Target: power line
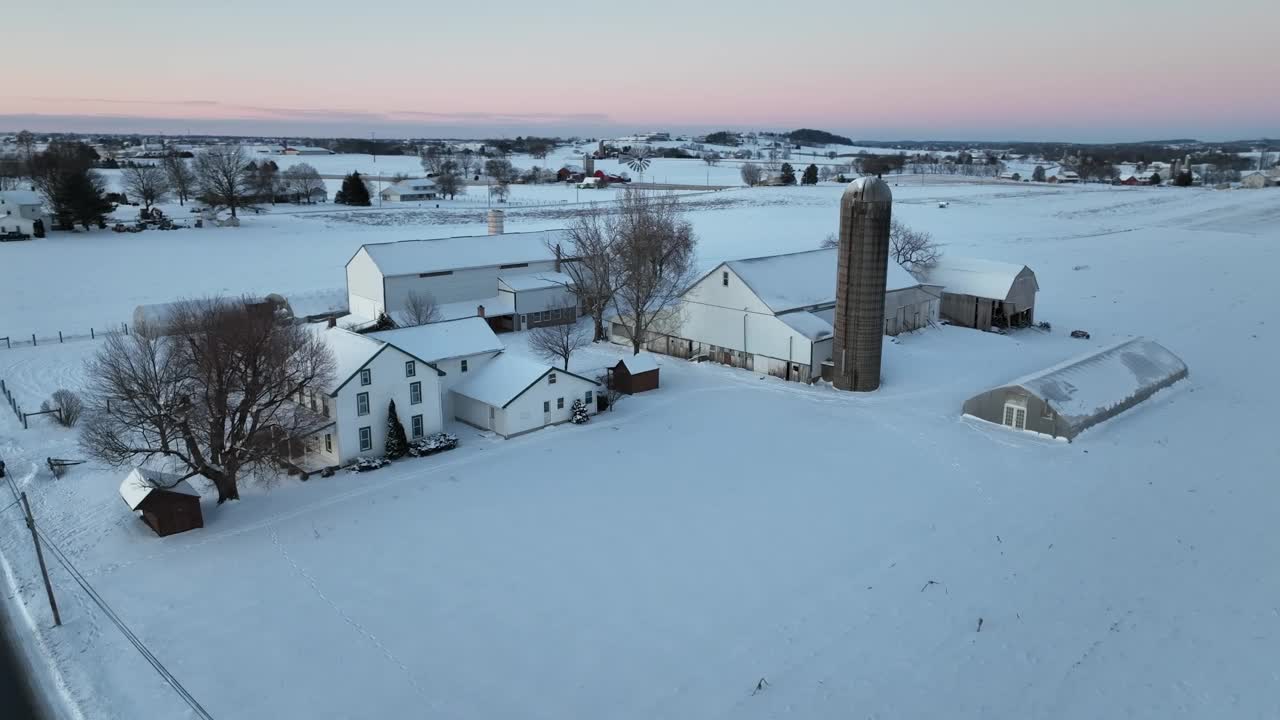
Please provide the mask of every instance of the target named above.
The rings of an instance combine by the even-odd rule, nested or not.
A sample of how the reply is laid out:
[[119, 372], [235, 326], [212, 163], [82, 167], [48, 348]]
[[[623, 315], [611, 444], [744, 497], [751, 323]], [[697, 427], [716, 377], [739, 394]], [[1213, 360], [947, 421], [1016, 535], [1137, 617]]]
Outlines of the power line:
[[132, 631], [70, 561], [58, 546], [51, 541], [38, 527], [36, 531], [53, 552], [55, 556], [76, 582], [157, 672], [193, 710], [197, 716], [206, 720], [213, 720], [212, 716]]

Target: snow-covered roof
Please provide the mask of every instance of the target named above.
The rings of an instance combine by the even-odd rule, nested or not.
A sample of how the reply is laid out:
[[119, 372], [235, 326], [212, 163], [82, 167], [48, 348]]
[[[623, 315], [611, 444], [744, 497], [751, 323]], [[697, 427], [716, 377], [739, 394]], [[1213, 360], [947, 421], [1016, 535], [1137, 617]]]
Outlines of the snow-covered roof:
[[366, 364], [385, 347], [386, 343], [369, 335], [362, 335], [340, 327], [329, 328], [326, 324], [321, 323], [309, 326], [312, 331], [318, 334], [332, 353], [335, 363], [334, 374], [324, 391], [332, 394], [340, 388]]
[[[815, 250], [725, 262], [774, 313], [781, 313], [796, 309], [834, 303], [838, 257], [838, 248], [826, 248]], [[911, 274], [891, 260], [888, 264], [886, 292], [922, 285]]]
[[200, 493], [196, 490], [180, 475], [139, 467], [135, 467], [120, 485], [119, 493], [131, 510], [137, 510], [143, 501], [153, 492], [159, 490], [191, 496], [200, 497]]
[[454, 392], [494, 407], [505, 407], [525, 392], [545, 375], [553, 371], [560, 375], [576, 378], [595, 385], [594, 381], [549, 366], [526, 357], [505, 352], [494, 358], [464, 381], [453, 388]]
[[40, 195], [33, 191], [27, 190], [9, 190], [7, 191], [0, 191], [0, 200], [3, 200], [5, 204], [26, 205], [39, 205], [43, 203]]
[[500, 293], [493, 297], [439, 304], [437, 307], [442, 321], [453, 320], [478, 316], [478, 307], [483, 306], [485, 310], [485, 315], [491, 317], [511, 314], [515, 313], [514, 295], [510, 293]]
[[477, 317], [432, 323], [415, 327], [403, 328], [372, 333], [370, 337], [383, 341], [425, 362], [435, 362], [441, 360], [503, 351], [504, 346], [484, 319]]
[[406, 193], [419, 192], [437, 189], [437, 183], [434, 179], [428, 178], [413, 178], [399, 181], [385, 188], [382, 192]]
[[570, 244], [564, 229], [532, 232], [495, 234], [367, 244], [362, 247], [385, 277], [511, 264], [554, 260], [554, 254], [546, 245], [559, 243], [567, 249]]
[[1018, 276], [1027, 266], [981, 259], [956, 257], [945, 255], [935, 265], [926, 272], [929, 283], [942, 286], [946, 292], [984, 298], [1005, 300]]
[[1107, 418], [1116, 407], [1187, 375], [1187, 365], [1170, 351], [1152, 340], [1138, 337], [1123, 341], [1010, 382], [1005, 387], [1021, 387], [1045, 401], [1070, 424], [1090, 425], [1089, 419], [1095, 417]]
[[620, 361], [626, 368], [628, 372], [632, 375], [658, 370], [659, 366], [655, 358], [651, 353], [641, 352], [642, 353], [624, 356]]
[[286, 298], [294, 317], [302, 319], [344, 315], [348, 313], [348, 294], [345, 288], [331, 288], [327, 289], [290, 293]]
[[511, 275], [504, 275], [498, 278], [501, 287], [516, 292], [528, 291], [558, 287], [568, 287], [573, 285], [573, 279], [564, 273], [550, 272], [542, 272]]
[[829, 321], [813, 313], [800, 311], [778, 315], [777, 317], [797, 332], [811, 340], [820, 340], [833, 335], [833, 326]]

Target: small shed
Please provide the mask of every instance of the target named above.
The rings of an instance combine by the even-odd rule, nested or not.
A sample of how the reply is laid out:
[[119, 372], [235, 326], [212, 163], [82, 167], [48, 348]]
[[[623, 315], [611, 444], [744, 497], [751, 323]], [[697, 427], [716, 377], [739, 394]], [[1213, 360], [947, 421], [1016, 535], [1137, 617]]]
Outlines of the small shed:
[[991, 327], [1013, 327], [1029, 325], [1034, 322], [1034, 305], [1039, 286], [1034, 272], [1028, 266], [980, 259], [944, 256], [926, 272], [928, 283], [943, 287], [940, 315], [955, 325], [985, 330]]
[[508, 438], [572, 420], [574, 401], [580, 400], [590, 416], [597, 412], [596, 396], [600, 386], [591, 379], [504, 351], [452, 389], [455, 419]]
[[611, 387], [621, 393], [632, 394], [653, 390], [659, 388], [659, 366], [652, 354], [643, 352], [624, 357], [610, 370], [611, 376]]
[[1140, 337], [1123, 341], [978, 394], [964, 403], [964, 414], [1017, 430], [1031, 432], [1069, 440], [1088, 428], [1120, 414], [1188, 375], [1188, 369], [1181, 359], [1154, 341]]
[[140, 512], [143, 521], [162, 537], [203, 527], [199, 493], [182, 476], [139, 467], [133, 469], [120, 486], [119, 492], [131, 511]]

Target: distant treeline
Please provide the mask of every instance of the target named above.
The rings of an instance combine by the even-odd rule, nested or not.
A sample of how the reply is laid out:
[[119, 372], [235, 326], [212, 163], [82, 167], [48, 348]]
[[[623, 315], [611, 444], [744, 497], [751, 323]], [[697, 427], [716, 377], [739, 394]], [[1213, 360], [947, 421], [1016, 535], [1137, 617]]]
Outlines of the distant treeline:
[[824, 145], [833, 144], [851, 145], [855, 143], [849, 138], [821, 130], [803, 128], [790, 132], [787, 137], [790, 141], [796, 144], [813, 145]]

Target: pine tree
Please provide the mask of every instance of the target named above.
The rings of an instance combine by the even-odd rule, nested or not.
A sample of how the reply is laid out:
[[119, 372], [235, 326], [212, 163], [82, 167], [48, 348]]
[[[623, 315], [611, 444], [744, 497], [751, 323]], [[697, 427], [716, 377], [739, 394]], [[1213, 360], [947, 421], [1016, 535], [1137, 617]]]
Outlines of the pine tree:
[[810, 164], [804, 171], [802, 176], [801, 183], [805, 185], [816, 185], [818, 182], [818, 169], [816, 164]]
[[385, 450], [385, 456], [390, 459], [396, 459], [404, 456], [408, 451], [408, 441], [404, 427], [398, 418], [394, 398], [389, 403]]
[[357, 170], [344, 177], [341, 188], [335, 196], [335, 203], [357, 206], [371, 206], [371, 201], [368, 189]]
[[582, 424], [588, 422], [589, 416], [587, 409], [581, 399], [575, 399], [571, 409], [572, 411], [570, 422], [574, 424]]
[[95, 225], [101, 226], [105, 223], [106, 215], [112, 211], [113, 205], [103, 197], [103, 183], [91, 170], [69, 171], [60, 182], [52, 205], [56, 208], [60, 224], [67, 227], [77, 224], [82, 225], [86, 230]]
[[783, 163], [780, 172], [781, 180], [784, 185], [794, 185], [796, 182], [796, 178], [794, 169], [790, 163]]

